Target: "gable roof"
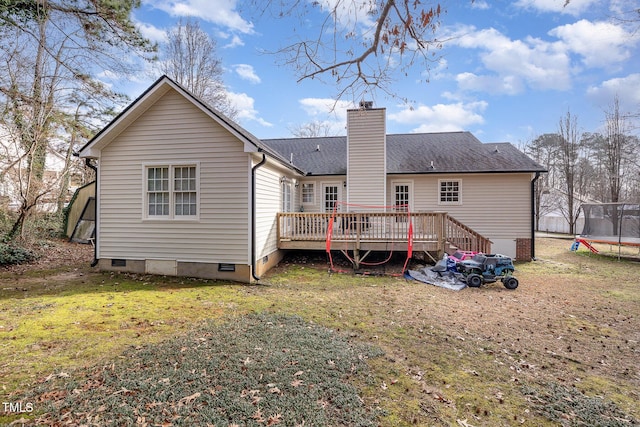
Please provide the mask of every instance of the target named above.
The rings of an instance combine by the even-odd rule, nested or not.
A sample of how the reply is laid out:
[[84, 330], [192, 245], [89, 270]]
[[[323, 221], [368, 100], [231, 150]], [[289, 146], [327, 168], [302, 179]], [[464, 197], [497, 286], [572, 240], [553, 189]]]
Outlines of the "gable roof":
[[77, 153], [82, 157], [97, 157], [97, 151], [107, 145], [119, 134], [136, 120], [158, 100], [171, 89], [176, 91], [245, 144], [245, 152], [263, 152], [289, 168], [294, 169], [298, 172], [303, 173], [287, 161], [269, 147], [264, 144], [257, 138], [232, 120], [197, 97], [184, 87], [164, 74], [156, 81], [81, 148]]
[[[392, 174], [466, 173], [499, 172], [545, 172], [544, 168], [509, 143], [490, 143], [484, 144], [469, 132], [444, 132], [440, 133], [404, 134], [386, 135], [387, 173]], [[333, 137], [269, 139], [261, 141], [287, 159], [293, 158], [293, 164], [311, 175], [347, 175], [347, 136]]]

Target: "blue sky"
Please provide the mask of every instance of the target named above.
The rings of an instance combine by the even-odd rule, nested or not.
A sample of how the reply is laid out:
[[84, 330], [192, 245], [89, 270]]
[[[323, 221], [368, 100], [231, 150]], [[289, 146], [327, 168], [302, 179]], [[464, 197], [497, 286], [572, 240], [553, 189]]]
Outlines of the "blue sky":
[[[557, 131], [559, 119], [569, 111], [577, 117], [580, 130], [590, 132], [601, 130], [605, 113], [618, 95], [622, 112], [640, 112], [640, 19], [628, 11], [640, 8], [640, 0], [573, 0], [564, 8], [565, 0], [475, 0], [443, 0], [445, 11], [437, 37], [446, 40], [427, 76], [420, 62], [405, 75], [398, 75], [392, 87], [397, 96], [411, 100], [408, 104], [376, 92], [368, 94], [375, 106], [387, 108], [387, 133], [431, 132], [463, 130], [471, 131], [483, 142], [510, 142], [520, 145], [544, 133]], [[224, 80], [230, 96], [240, 113], [238, 122], [258, 138], [289, 137], [291, 128], [313, 121], [327, 122], [336, 134], [345, 134], [345, 108], [353, 106], [351, 98], [335, 103], [335, 86], [314, 80], [298, 83], [293, 69], [278, 65], [280, 58], [263, 52], [276, 50], [287, 44], [296, 31], [317, 32], [324, 14], [316, 8], [304, 17], [303, 25], [292, 19], [276, 19], [268, 14], [260, 14], [245, 2], [237, 0], [143, 0], [143, 6], [133, 14], [145, 36], [161, 42], [166, 31], [182, 17], [195, 17], [216, 42], [225, 71]], [[134, 98], [159, 76], [150, 75], [141, 78], [128, 90]], [[322, 0], [321, 5], [340, 0]]]

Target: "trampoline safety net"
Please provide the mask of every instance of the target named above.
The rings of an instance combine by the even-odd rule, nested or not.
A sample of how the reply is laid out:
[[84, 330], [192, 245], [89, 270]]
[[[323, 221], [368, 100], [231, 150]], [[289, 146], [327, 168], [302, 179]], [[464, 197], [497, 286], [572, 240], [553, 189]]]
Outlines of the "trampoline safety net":
[[625, 243], [635, 245], [640, 244], [640, 204], [614, 203], [604, 203], [600, 204], [584, 204], [581, 206], [584, 216], [584, 227], [582, 231], [581, 237], [610, 242], [624, 245]]

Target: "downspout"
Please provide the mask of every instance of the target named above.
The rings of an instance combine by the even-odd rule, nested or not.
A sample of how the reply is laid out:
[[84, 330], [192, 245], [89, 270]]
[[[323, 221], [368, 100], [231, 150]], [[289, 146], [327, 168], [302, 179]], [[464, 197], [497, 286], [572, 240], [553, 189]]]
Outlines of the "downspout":
[[531, 254], [532, 260], [536, 261], [535, 252], [535, 213], [536, 215], [535, 208], [535, 185], [536, 181], [540, 178], [540, 172], [536, 172], [535, 178], [531, 181], [531, 198], [530, 196], [531, 202]]
[[260, 162], [253, 166], [251, 170], [252, 190], [251, 213], [251, 225], [252, 229], [251, 246], [251, 261], [252, 275], [254, 280], [258, 281], [261, 279], [256, 274], [256, 173], [257, 169], [266, 163], [266, 155], [262, 153], [263, 158]]
[[95, 267], [98, 263], [97, 252], [98, 240], [97, 217], [98, 213], [97, 211], [98, 201], [97, 197], [98, 183], [98, 171], [96, 166], [92, 164], [90, 159], [86, 157], [85, 162], [86, 166], [92, 169], [95, 173], [95, 191], [94, 195], [96, 204], [96, 213], [95, 211], [96, 219], [96, 223], [94, 243], [94, 258], [90, 265], [91, 267]]

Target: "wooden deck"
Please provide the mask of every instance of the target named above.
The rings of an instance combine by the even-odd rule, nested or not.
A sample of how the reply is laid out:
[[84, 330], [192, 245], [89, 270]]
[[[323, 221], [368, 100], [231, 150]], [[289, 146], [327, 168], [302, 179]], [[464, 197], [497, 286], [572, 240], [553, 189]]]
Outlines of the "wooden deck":
[[437, 253], [440, 258], [450, 247], [487, 253], [491, 253], [491, 241], [443, 212], [421, 212], [408, 214], [403, 212], [384, 213], [380, 212], [359, 212], [319, 213], [291, 212], [293, 213], [278, 213], [278, 245], [279, 249], [325, 250], [327, 243], [327, 232], [331, 221], [331, 249], [361, 251], [408, 251], [409, 224], [412, 224], [413, 252]]

